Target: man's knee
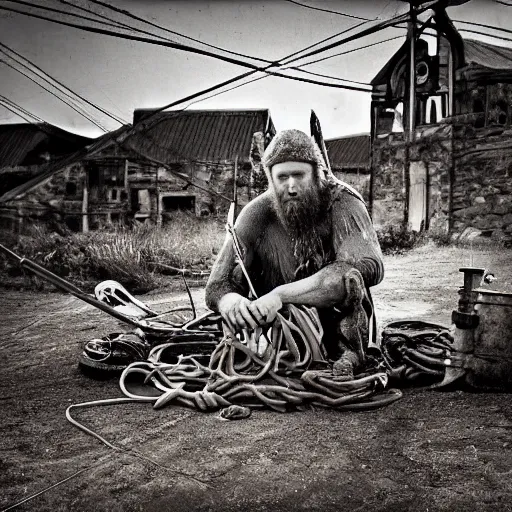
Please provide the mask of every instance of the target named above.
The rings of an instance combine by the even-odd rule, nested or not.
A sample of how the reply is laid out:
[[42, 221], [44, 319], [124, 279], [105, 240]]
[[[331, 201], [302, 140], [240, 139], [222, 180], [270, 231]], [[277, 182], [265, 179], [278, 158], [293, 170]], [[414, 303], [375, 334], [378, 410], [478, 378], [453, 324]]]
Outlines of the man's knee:
[[346, 293], [345, 292], [345, 297], [342, 307], [351, 308], [361, 305], [366, 293], [366, 289], [363, 277], [357, 269], [353, 268], [345, 273], [343, 277], [344, 285]]

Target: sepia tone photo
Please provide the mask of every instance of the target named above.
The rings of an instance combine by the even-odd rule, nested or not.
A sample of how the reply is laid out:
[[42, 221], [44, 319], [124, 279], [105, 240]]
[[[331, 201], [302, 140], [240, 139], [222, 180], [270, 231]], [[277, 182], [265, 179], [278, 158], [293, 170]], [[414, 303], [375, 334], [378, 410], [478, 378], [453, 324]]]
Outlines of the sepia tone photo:
[[512, 0], [1, 0], [0, 5], [0, 483], [0, 510], [144, 512], [315, 511], [512, 512]]

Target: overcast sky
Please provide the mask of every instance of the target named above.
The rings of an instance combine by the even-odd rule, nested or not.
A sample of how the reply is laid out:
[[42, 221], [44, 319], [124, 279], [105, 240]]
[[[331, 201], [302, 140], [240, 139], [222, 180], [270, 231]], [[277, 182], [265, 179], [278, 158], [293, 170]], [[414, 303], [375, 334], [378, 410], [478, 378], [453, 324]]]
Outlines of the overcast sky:
[[[11, 48], [90, 101], [130, 122], [135, 108], [160, 107], [247, 71], [243, 67], [211, 58], [168, 48], [96, 34], [0, 10], [0, 42]], [[362, 20], [306, 8], [285, 0], [260, 1], [244, 0], [237, 1], [105, 0], [132, 13], [177, 32], [232, 51], [271, 60], [280, 59], [305, 47], [357, 24]], [[296, 128], [309, 131], [309, 109], [314, 109], [319, 117], [326, 138], [370, 131], [370, 94], [318, 86], [275, 77], [266, 78], [192, 105], [196, 109], [216, 109], [269, 108], [277, 129]], [[76, 133], [91, 136], [102, 135], [102, 131], [21, 74], [0, 62], [0, 94], [48, 122]], [[314, 57], [328, 56], [396, 36], [401, 38], [305, 67], [312, 72], [368, 83], [403, 42], [406, 31], [390, 28]], [[360, 17], [385, 19], [408, 10], [408, 4], [397, 0], [299, 0], [304, 4]], [[447, 9], [453, 19], [475, 22], [512, 29], [512, 9], [494, 0], [472, 0], [465, 4]], [[209, 49], [199, 44], [161, 31], [84, 0], [66, 0], [133, 26], [164, 35], [184, 44]], [[58, 0], [30, 0], [37, 4], [79, 13]], [[109, 130], [117, 128], [119, 124], [100, 113], [89, 109], [96, 119]], [[8, 1], [0, 1], [0, 5], [49, 16], [40, 10]], [[462, 32], [464, 37], [484, 40], [494, 44], [512, 46], [511, 42]], [[0, 123], [23, 121], [0, 106]], [[457, 27], [485, 31], [511, 38], [511, 35], [456, 23]], [[335, 83], [337, 81], [295, 73], [294, 75]], [[58, 20], [66, 17], [53, 13], [51, 17]], [[362, 26], [355, 31], [371, 26], [373, 22]]]

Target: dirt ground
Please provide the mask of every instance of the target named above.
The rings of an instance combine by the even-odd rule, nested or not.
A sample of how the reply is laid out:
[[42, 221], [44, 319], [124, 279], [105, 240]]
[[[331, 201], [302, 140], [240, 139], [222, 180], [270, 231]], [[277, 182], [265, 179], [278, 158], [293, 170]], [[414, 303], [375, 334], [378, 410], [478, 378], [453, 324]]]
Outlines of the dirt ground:
[[[120, 330], [116, 320], [71, 296], [58, 293], [38, 293], [0, 290], [0, 396], [2, 413], [0, 426], [0, 507], [5, 510], [70, 511], [200, 511], [266, 510], [351, 511], [512, 511], [512, 400], [510, 394], [405, 389], [403, 399], [385, 408], [367, 412], [338, 412], [324, 409], [284, 414], [256, 410], [248, 420], [223, 422], [216, 413], [202, 413], [177, 406], [154, 411], [149, 404], [131, 404], [92, 408], [75, 413], [75, 417], [124, 450], [112, 450], [68, 423], [64, 413], [69, 404], [121, 396], [116, 380], [98, 381], [82, 375], [76, 364], [83, 341]], [[428, 245], [404, 256], [386, 257], [386, 280], [373, 290], [380, 324], [398, 319], [421, 318], [447, 324], [458, 299], [457, 290], [463, 281], [458, 267], [471, 265], [492, 268], [499, 279], [493, 288], [512, 292], [512, 250], [455, 248], [440, 249]], [[184, 294], [161, 291], [140, 298], [160, 310], [184, 301]], [[204, 308], [203, 289], [194, 289], [194, 297]]]

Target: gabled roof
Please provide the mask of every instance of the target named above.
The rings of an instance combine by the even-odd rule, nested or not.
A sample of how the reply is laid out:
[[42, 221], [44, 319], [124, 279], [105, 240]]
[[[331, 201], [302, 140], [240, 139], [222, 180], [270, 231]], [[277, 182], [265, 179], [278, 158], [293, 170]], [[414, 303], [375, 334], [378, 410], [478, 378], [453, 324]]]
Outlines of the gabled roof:
[[468, 39], [464, 39], [465, 58], [466, 64], [479, 66], [494, 70], [512, 70], [512, 48], [502, 47], [479, 41]]
[[270, 138], [275, 135], [275, 129], [268, 109], [240, 110], [206, 110], [170, 111], [159, 113], [143, 121], [144, 114], [151, 114], [151, 110], [141, 109], [134, 112], [135, 126], [125, 125], [114, 131], [103, 135], [95, 139], [87, 139], [90, 144], [58, 161], [51, 162], [42, 168], [41, 172], [25, 183], [9, 191], [0, 197], [0, 203], [8, 202], [26, 193], [65, 167], [93, 157], [113, 147], [130, 150], [141, 158], [148, 157], [164, 163], [171, 163], [183, 161], [202, 161], [213, 162], [234, 161], [238, 155], [240, 162], [249, 158], [253, 134], [260, 131]]
[[92, 139], [71, 133], [51, 125], [42, 123], [36, 124], [23, 123], [21, 124], [10, 124], [0, 125], [0, 168], [33, 165], [44, 163], [41, 155], [46, 152], [52, 157], [59, 157], [73, 152], [91, 142]]
[[370, 169], [370, 134], [361, 134], [329, 139], [325, 141], [326, 146], [330, 163], [333, 169], [350, 168], [359, 168]]
[[0, 204], [10, 201], [24, 194], [64, 168], [79, 162], [86, 158], [89, 155], [102, 149], [102, 148], [112, 144], [116, 136], [131, 129], [131, 125], [125, 125], [120, 128], [112, 132], [107, 133], [95, 139], [86, 139], [91, 143], [73, 152], [58, 159], [51, 161], [45, 165], [41, 166], [41, 171], [36, 175], [26, 182], [8, 191], [0, 197]]
[[134, 131], [122, 142], [136, 151], [140, 150], [144, 154], [167, 163], [186, 160], [194, 161], [215, 162], [234, 161], [237, 157], [241, 160], [248, 160], [250, 153], [253, 134], [259, 131], [274, 137], [275, 131], [268, 109], [228, 110], [201, 110], [167, 111], [155, 114], [148, 119], [147, 127], [143, 117], [151, 115], [152, 109], [139, 109], [134, 112]]
[[[512, 48], [498, 46], [476, 40], [463, 38], [464, 56], [465, 63], [463, 67], [467, 66], [483, 68], [487, 70], [512, 70]], [[386, 82], [398, 62], [407, 54], [408, 48], [408, 43], [406, 40], [403, 45], [399, 48], [371, 81], [370, 83], [375, 86]]]

